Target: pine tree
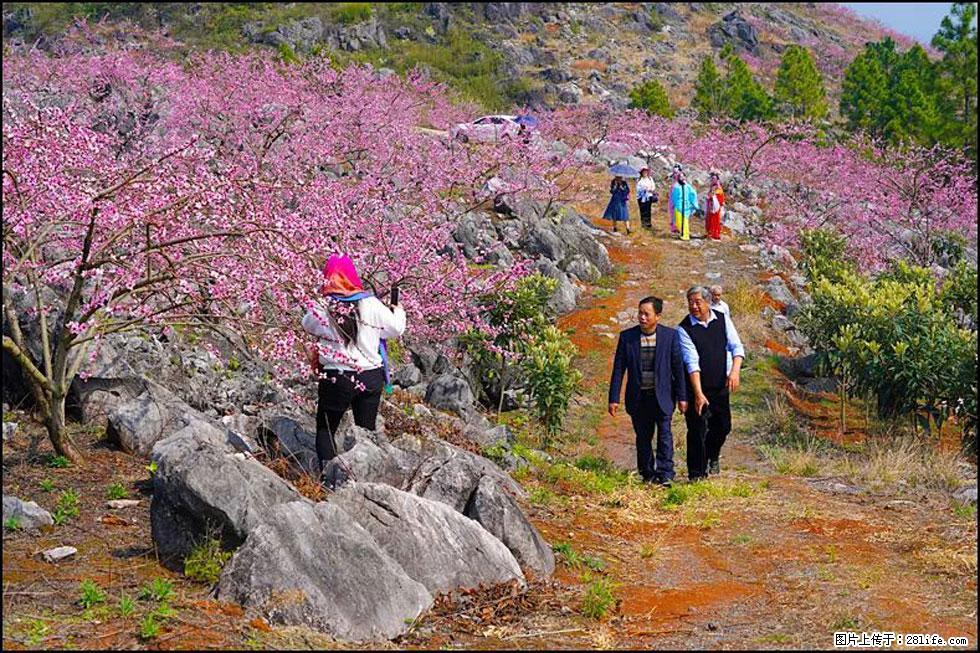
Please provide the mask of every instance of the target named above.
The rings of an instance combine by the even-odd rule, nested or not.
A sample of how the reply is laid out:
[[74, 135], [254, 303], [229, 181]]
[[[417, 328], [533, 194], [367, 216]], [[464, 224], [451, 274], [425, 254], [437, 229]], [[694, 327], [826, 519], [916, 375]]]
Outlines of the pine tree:
[[630, 92], [630, 107], [644, 110], [651, 114], [671, 118], [675, 111], [671, 108], [666, 90], [658, 80], [651, 79], [635, 87]]
[[721, 77], [711, 56], [707, 56], [702, 60], [698, 77], [696, 81], [696, 90], [691, 106], [698, 111], [699, 118], [705, 121], [709, 121], [722, 113], [723, 109], [723, 86]]
[[883, 113], [888, 101], [889, 82], [888, 77], [882, 67], [880, 59], [869, 48], [854, 58], [845, 72], [840, 101], [840, 115], [846, 119], [850, 129], [864, 131], [873, 136], [879, 136], [883, 133], [886, 120]]
[[978, 69], [977, 48], [977, 6], [973, 3], [954, 3], [950, 15], [944, 18], [938, 31], [932, 40], [932, 45], [944, 54], [940, 69], [940, 102], [946, 119], [943, 126], [943, 140], [953, 145], [967, 147], [975, 160], [977, 153], [977, 73]]
[[921, 46], [915, 45], [899, 57], [893, 68], [889, 82], [889, 96], [885, 110], [888, 120], [883, 134], [893, 142], [909, 140], [923, 144], [931, 145], [937, 143], [940, 133], [941, 118], [937, 103], [937, 78], [935, 66], [930, 60]]
[[725, 113], [739, 121], [757, 121], [769, 119], [772, 115], [771, 100], [765, 90], [753, 76], [746, 63], [736, 55], [732, 55], [727, 60], [729, 69], [725, 81], [725, 88], [722, 96]]
[[782, 107], [783, 111], [793, 118], [823, 118], [828, 110], [825, 91], [822, 78], [808, 50], [796, 45], [789, 45], [783, 54], [774, 88], [774, 98]]

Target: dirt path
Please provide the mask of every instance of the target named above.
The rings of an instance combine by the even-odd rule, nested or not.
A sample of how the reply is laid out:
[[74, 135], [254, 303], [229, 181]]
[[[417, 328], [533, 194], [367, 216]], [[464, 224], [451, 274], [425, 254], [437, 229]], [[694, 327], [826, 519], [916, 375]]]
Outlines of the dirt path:
[[[752, 325], [741, 333], [751, 354], [743, 371], [743, 389], [733, 397], [734, 428], [722, 454], [723, 475], [695, 491], [685, 481], [683, 419], [675, 414], [675, 466], [679, 482], [672, 491], [642, 486], [605, 494], [587, 491], [551, 471], [542, 485], [528, 484], [540, 498], [533, 509], [535, 523], [549, 541], [606, 564], [599, 572], [590, 571], [563, 558], [556, 575], [566, 589], [562, 613], [545, 610], [510, 628], [485, 630], [482, 637], [440, 640], [466, 646], [684, 648], [830, 648], [836, 631], [918, 633], [969, 637], [969, 647], [976, 647], [976, 520], [955, 518], [946, 498], [926, 497], [901, 498], [833, 493], [833, 480], [780, 476], [763, 460], [751, 438], [751, 427], [778, 375], [766, 361], [765, 343], [775, 336], [759, 328], [756, 316], [740, 316], [734, 309], [736, 325]], [[618, 331], [633, 325], [637, 299], [652, 293], [665, 299], [664, 324], [676, 325], [686, 312], [684, 292], [693, 283], [718, 282], [728, 288], [757, 282], [760, 271], [729, 237], [720, 243], [673, 241], [665, 232], [665, 218], [655, 216], [655, 231], [612, 237], [607, 245], [620, 274], [616, 287], [593, 288], [575, 313], [560, 321], [579, 347], [584, 390], [567, 421], [584, 437], [567, 443], [567, 457], [602, 453], [620, 470], [635, 470], [634, 434], [624, 413], [613, 419], [605, 415], [607, 384]], [[617, 605], [599, 620], [576, 616], [597, 578], [610, 579]], [[578, 207], [585, 215], [599, 215], [602, 207], [596, 201]]]

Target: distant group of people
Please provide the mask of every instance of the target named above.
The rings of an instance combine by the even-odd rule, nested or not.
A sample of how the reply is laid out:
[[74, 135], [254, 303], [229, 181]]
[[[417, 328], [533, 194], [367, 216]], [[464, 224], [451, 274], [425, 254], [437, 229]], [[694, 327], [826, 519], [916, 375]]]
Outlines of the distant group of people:
[[609, 414], [616, 417], [626, 376], [625, 405], [635, 431], [638, 472], [645, 482], [671, 486], [674, 476], [671, 417], [675, 408], [685, 416], [687, 432], [687, 466], [689, 480], [698, 481], [720, 472], [721, 450], [731, 429], [730, 395], [740, 386], [740, 372], [745, 352], [720, 286], [693, 286], [687, 292], [688, 314], [675, 329], [659, 324], [664, 300], [651, 296], [640, 299], [637, 316], [638, 325], [621, 332], [615, 355], [608, 394]]
[[[717, 171], [709, 174], [709, 186], [701, 205], [695, 187], [688, 181], [681, 166], [675, 165], [671, 173], [672, 186], [669, 193], [667, 210], [670, 232], [678, 235], [680, 240], [690, 240], [690, 220], [697, 215], [703, 215], [705, 220], [705, 230], [707, 237], [716, 240], [720, 239], [725, 201], [725, 195]], [[612, 231], [617, 233], [619, 222], [624, 223], [626, 234], [631, 233], [628, 204], [630, 188], [626, 178], [616, 175], [610, 183], [610, 199], [603, 215], [604, 219], [611, 220], [613, 224]], [[637, 203], [639, 208], [640, 222], [643, 228], [652, 229], [652, 205], [660, 200], [650, 169], [645, 167], [639, 171], [640, 176], [636, 184]]]

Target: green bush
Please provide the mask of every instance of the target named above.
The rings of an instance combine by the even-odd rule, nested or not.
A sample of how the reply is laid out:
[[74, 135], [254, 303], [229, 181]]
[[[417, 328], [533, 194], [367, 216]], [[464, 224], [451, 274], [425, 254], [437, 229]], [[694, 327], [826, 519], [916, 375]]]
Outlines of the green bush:
[[142, 586], [137, 597], [142, 600], [154, 600], [162, 602], [170, 599], [173, 592], [173, 588], [172, 583], [161, 577], [156, 577], [151, 581]]
[[217, 582], [223, 567], [233, 553], [221, 550], [221, 544], [217, 539], [211, 538], [194, 547], [184, 563], [184, 572], [189, 578], [212, 585]]
[[807, 278], [811, 283], [820, 278], [826, 278], [832, 281], [838, 281], [845, 272], [855, 272], [854, 266], [847, 259], [847, 241], [845, 237], [838, 233], [829, 229], [802, 230], [800, 237], [801, 241], [800, 246], [802, 257], [801, 267]]
[[643, 110], [651, 114], [669, 118], [674, 116], [674, 111], [671, 107], [666, 90], [658, 80], [651, 79], [635, 87], [629, 93], [631, 107]]
[[933, 425], [941, 427], [950, 416], [956, 415], [965, 428], [965, 442], [970, 442], [976, 429], [976, 397], [977, 341], [976, 332], [961, 327], [947, 294], [956, 294], [961, 305], [975, 306], [977, 289], [964, 287], [969, 274], [961, 271], [962, 278], [950, 280], [945, 286], [937, 286], [928, 270], [899, 264], [872, 280], [848, 271], [834, 273], [839, 279], [819, 278], [811, 289], [812, 301], [797, 318], [797, 326], [810, 340], [823, 359], [838, 376], [846, 377], [847, 388], [877, 398], [878, 415], [883, 418], [912, 417], [915, 427], [931, 431]]
[[554, 326], [548, 326], [541, 335], [532, 342], [522, 366], [527, 379], [527, 387], [534, 401], [536, 414], [543, 424], [549, 436], [555, 436], [561, 429], [570, 400], [582, 377], [581, 373], [574, 367], [573, 361], [577, 349], [566, 334]]
[[125, 499], [129, 496], [124, 484], [116, 482], [109, 486], [107, 490], [107, 498], [111, 500]]

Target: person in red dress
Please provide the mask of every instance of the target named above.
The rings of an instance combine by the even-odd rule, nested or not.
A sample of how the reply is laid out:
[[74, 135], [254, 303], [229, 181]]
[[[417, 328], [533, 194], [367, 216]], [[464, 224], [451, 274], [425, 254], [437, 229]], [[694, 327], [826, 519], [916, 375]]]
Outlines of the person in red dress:
[[718, 172], [711, 172], [710, 177], [709, 188], [706, 197], [705, 205], [706, 221], [706, 231], [709, 238], [720, 241], [721, 235], [722, 214], [725, 201], [724, 191], [721, 186]]

